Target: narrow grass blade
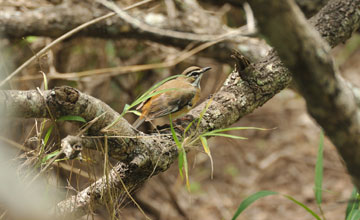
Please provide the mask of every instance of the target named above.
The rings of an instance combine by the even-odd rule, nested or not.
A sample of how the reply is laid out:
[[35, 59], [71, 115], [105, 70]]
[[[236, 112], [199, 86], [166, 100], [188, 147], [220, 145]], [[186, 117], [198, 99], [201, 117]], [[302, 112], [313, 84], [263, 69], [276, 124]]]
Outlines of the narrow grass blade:
[[179, 173], [182, 181], [184, 178], [183, 172], [184, 160], [184, 156], [187, 156], [185, 155], [184, 155], [183, 151], [178, 148], [179, 149], [178, 158], [178, 165]]
[[287, 195], [282, 195], [286, 198], [298, 205], [305, 209], [305, 210], [318, 220], [322, 220], [321, 219], [317, 214], [304, 204], [300, 202], [291, 196]]
[[186, 154], [185, 148], [183, 147], [181, 148], [183, 155], [183, 167], [185, 172], [185, 176], [186, 184], [188, 191], [190, 192], [189, 174], [188, 168], [188, 164]]
[[245, 140], [249, 138], [233, 135], [221, 133], [214, 133], [208, 134], [210, 133], [205, 133], [201, 135], [204, 136], [220, 136], [229, 138], [238, 139]]
[[150, 98], [159, 94], [164, 93], [169, 91], [178, 90], [178, 88], [168, 88], [170, 89], [165, 89], [154, 92], [147, 95], [143, 97], [141, 97], [133, 102], [130, 106], [130, 108], [131, 108], [143, 102], [144, 101], [145, 101]]
[[205, 137], [201, 136], [200, 135], [200, 139], [203, 146], [205, 152], [208, 156], [210, 160], [211, 166], [211, 179], [213, 179], [213, 174], [214, 168], [213, 161], [210, 150], [208, 144], [207, 139]]
[[185, 129], [183, 133], [184, 135], [185, 137], [185, 135], [195, 121], [197, 119], [193, 119], [195, 120], [191, 121]]
[[196, 130], [197, 130], [203, 117], [205, 113], [209, 107], [213, 100], [213, 96], [212, 98], [210, 98], [205, 107], [200, 114], [196, 128]]
[[170, 125], [172, 136], [179, 150], [180, 148], [181, 150], [182, 146], [177, 136], [172, 123], [172, 118], [171, 114], [169, 115], [170, 121]]
[[277, 192], [269, 191], [260, 191], [258, 192], [257, 192], [248, 197], [244, 200], [242, 202], [239, 206], [232, 219], [233, 220], [235, 220], [246, 208], [257, 200], [266, 196], [279, 194]]
[[44, 138], [44, 145], [45, 147], [47, 143], [53, 130], [54, 126], [52, 124], [47, 131]]
[[124, 107], [123, 111], [121, 115], [125, 114], [131, 107], [129, 104], [125, 104]]
[[324, 139], [324, 135], [322, 131], [321, 131], [320, 135], [320, 139], [318, 148], [318, 152], [316, 164], [315, 169], [315, 198], [318, 205], [320, 205], [322, 201], [322, 189], [323, 171], [323, 155]]
[[359, 220], [360, 218], [360, 210], [356, 209], [358, 210], [354, 210], [352, 214], [349, 219], [350, 220]]
[[264, 128], [252, 127], [229, 127], [231, 128], [227, 128], [217, 129], [209, 132], [214, 133], [216, 133], [229, 131], [240, 130], [260, 130], [264, 131], [267, 130], [271, 130], [269, 129]]
[[140, 99], [142, 99], [156, 89], [163, 84], [168, 81], [176, 78], [182, 75], [173, 75], [175, 76], [171, 76], [157, 83], [153, 86], [140, 96], [137, 100]]
[[86, 121], [83, 117], [79, 116], [71, 115], [66, 115], [68, 116], [63, 116], [56, 120], [57, 121], [75, 121], [82, 122], [86, 123]]
[[[181, 149], [183, 148], [182, 145], [179, 140], [176, 134], [172, 123], [172, 119], [171, 114], [169, 115], [170, 125], [172, 136], [176, 144], [178, 151], [178, 162], [179, 172], [182, 179], [183, 179], [183, 175], [182, 170], [184, 166], [184, 165], [185, 160], [187, 164], [186, 158], [186, 154], [185, 150]], [[185, 176], [187, 171], [188, 170], [185, 170]]]
[[60, 153], [62, 152], [59, 150], [57, 150], [53, 152], [49, 154], [48, 154], [42, 158], [41, 163], [45, 163], [46, 162], [50, 159], [56, 156]]
[[141, 113], [139, 111], [133, 110], [129, 110], [131, 111], [127, 111], [134, 114], [138, 116], [141, 116]]
[[347, 206], [345, 218], [346, 220], [350, 220], [352, 218], [354, 211], [358, 210], [359, 209], [359, 205], [358, 192], [356, 188], [355, 186], [353, 190]]

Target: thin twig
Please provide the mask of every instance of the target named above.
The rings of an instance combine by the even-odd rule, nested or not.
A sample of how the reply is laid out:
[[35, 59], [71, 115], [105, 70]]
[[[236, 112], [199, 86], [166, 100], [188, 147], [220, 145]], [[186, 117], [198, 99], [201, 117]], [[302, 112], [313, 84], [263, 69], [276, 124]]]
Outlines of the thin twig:
[[[96, 18], [81, 25], [71, 30], [58, 38], [49, 44], [29, 59], [8, 76], [1, 82], [0, 83], [0, 87], [2, 86], [22, 70], [39, 57], [40, 57], [44, 54], [51, 48], [55, 45], [68, 38], [74, 34], [87, 27], [100, 21], [104, 20], [113, 16], [117, 14], [113, 12], [100, 17]], [[153, 0], [146, 0], [142, 1], [127, 7], [123, 10], [128, 10], [134, 8], [152, 1]]]
[[[167, 29], [163, 29], [156, 27], [151, 26], [143, 22], [132, 17], [128, 14], [122, 9], [117, 6], [114, 2], [111, 2], [107, 0], [97, 0], [97, 2], [101, 3], [101, 4], [115, 12], [118, 16], [127, 22], [135, 27], [147, 32], [149, 32], [158, 35], [174, 38], [186, 40], [197, 41], [202, 42], [213, 41], [223, 37], [223, 34], [215, 35], [204, 34], [200, 34], [185, 32], [181, 32]], [[241, 33], [238, 29], [237, 37], [241, 37]]]
[[[225, 40], [239, 33], [239, 31], [235, 30], [225, 34], [216, 40], [207, 42], [200, 45], [188, 51], [183, 51], [180, 55], [173, 59], [158, 63], [150, 64], [137, 65], [123, 66], [108, 68], [98, 69], [80, 72], [69, 73], [57, 74], [53, 74], [47, 78], [51, 79], [62, 79], [77, 78], [95, 76], [114, 76], [122, 74], [127, 74], [131, 72], [135, 72], [153, 69], [166, 68], [172, 67], [207, 48], [212, 46]], [[42, 79], [41, 75], [37, 76], [28, 76], [19, 78], [18, 80], [27, 80]]]

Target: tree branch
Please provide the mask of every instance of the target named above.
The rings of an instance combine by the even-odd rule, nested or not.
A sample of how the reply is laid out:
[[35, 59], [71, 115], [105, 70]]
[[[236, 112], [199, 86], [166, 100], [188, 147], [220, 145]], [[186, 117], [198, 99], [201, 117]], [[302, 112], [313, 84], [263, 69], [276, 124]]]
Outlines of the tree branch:
[[[1, 10], [0, 17], [0, 36], [11, 38], [21, 38], [27, 36], [42, 36], [56, 38], [82, 24], [108, 13], [109, 11], [101, 7], [94, 3], [92, 4], [81, 3], [73, 4], [69, 1], [64, 1], [64, 3], [53, 6], [43, 6], [32, 10], [20, 11], [13, 8]], [[183, 30], [183, 32], [177, 31], [180, 35], [165, 35], [142, 29], [116, 16], [107, 19], [106, 21], [99, 22], [92, 25], [74, 35], [75, 36], [82, 36], [121, 39], [128, 38], [143, 40], [150, 40], [155, 42], [180, 48], [185, 48], [191, 43], [201, 43], [216, 40], [220, 35], [215, 33], [210, 35], [193, 32], [184, 29], [189, 29], [190, 26], [182, 23], [177, 25], [171, 25], [167, 18], [160, 24], [164, 32], [170, 32], [173, 30]], [[228, 60], [228, 55], [235, 46], [234, 42], [243, 44], [250, 48], [257, 48], [258, 41], [250, 40], [250, 37], [244, 37], [239, 35], [227, 39], [227, 41], [214, 46], [206, 51], [204, 55], [213, 57], [223, 61]], [[209, 30], [218, 30], [217, 33], [219, 33], [224, 30], [218, 25], [219, 27], [212, 26]], [[146, 15], [142, 14], [137, 15], [143, 20]]]
[[[294, 79], [307, 103], [307, 107], [309, 112], [316, 120], [320, 124], [337, 148], [345, 163], [350, 174], [353, 178], [355, 185], [360, 189], [360, 161], [358, 160], [360, 153], [360, 142], [359, 138], [360, 130], [360, 113], [357, 99], [351, 87], [342, 79], [334, 65], [330, 52], [330, 48], [317, 32], [307, 23], [303, 15], [293, 2], [288, 0], [283, 0], [267, 2], [267, 7], [263, 7], [264, 2], [261, 0], [252, 0], [250, 3], [252, 6], [262, 33], [264, 34], [277, 51], [282, 60], [293, 74]], [[353, 31], [358, 29], [360, 25], [360, 0], [354, 0], [350, 1], [330, 1], [329, 5], [334, 13], [334, 17], [323, 17], [321, 13], [314, 18], [323, 23], [330, 24], [321, 29], [324, 37], [332, 47], [336, 40], [329, 30], [338, 29], [338, 36], [344, 36], [345, 38], [352, 33], [347, 31], [350, 23]], [[343, 16], [347, 17], [343, 22], [339, 23], [335, 21]], [[351, 16], [354, 19], [346, 19]], [[324, 35], [324, 31], [329, 33]], [[315, 25], [319, 30], [319, 26]]]
[[[328, 0], [296, 0], [297, 5], [301, 8], [302, 12], [307, 16], [305, 17], [310, 17], [317, 13], [323, 6], [327, 4]], [[210, 1], [211, 4], [222, 5], [226, 3], [228, 3], [236, 7], [243, 7], [244, 3], [248, 2], [245, 0], [200, 0], [200, 2], [207, 3], [209, 3]]]
[[[116, 188], [119, 195], [123, 192], [122, 180], [128, 190], [159, 172], [164, 171], [175, 161], [177, 154], [177, 149], [171, 137], [153, 134], [150, 138], [144, 138], [130, 139], [118, 138], [117, 149], [125, 149], [123, 160], [112, 169], [110, 173], [77, 194], [59, 203], [58, 208], [62, 215], [73, 215], [80, 216], [102, 203], [102, 198], [109, 190], [113, 192]], [[273, 52], [263, 60], [241, 72], [236, 69], [230, 75], [221, 90], [213, 96], [213, 101], [204, 116], [198, 132], [206, 131], [229, 126], [245, 115], [251, 113], [255, 108], [259, 107], [291, 83], [291, 74], [282, 64], [279, 58]], [[330, 27], [319, 18], [312, 19], [314, 26], [320, 31], [321, 35], [327, 36], [331, 33], [336, 35], [325, 39], [331, 42], [332, 46], [344, 41], [358, 26], [356, 22], [358, 18], [357, 14], [344, 13], [339, 17], [335, 17], [337, 11], [333, 9], [334, 1], [318, 13], [331, 18], [331, 24], [335, 27], [341, 26], [347, 33], [338, 32]], [[81, 103], [87, 99], [87, 105], [92, 105], [92, 101], [99, 104], [96, 104], [105, 110], [101, 112], [107, 112], [107, 108], [87, 96], [76, 91], [64, 92], [60, 88], [59, 95], [64, 102], [55, 102], [54, 106], [58, 105], [54, 110], [55, 115], [63, 114], [67, 114], [73, 110], [68, 103], [74, 103], [73, 111], [81, 115], [86, 106], [80, 111], [76, 106], [77, 100]], [[10, 112], [15, 107], [22, 107], [30, 109], [30, 106], [18, 104], [16, 100], [8, 97], [16, 97], [17, 93], [21, 94], [21, 101], [28, 102], [26, 92], [14, 91], [4, 91], [0, 97], [0, 106], [4, 106], [7, 115], [21, 116], [18, 111]], [[194, 118], [198, 118], [206, 102], [193, 109], [187, 116], [188, 120], [182, 120], [177, 124], [184, 125]], [[344, 11], [351, 10], [352, 5], [350, 0], [337, 0], [335, 4]], [[134, 131], [129, 128], [127, 122], [119, 122], [124, 126], [122, 135], [134, 135]], [[44, 105], [42, 109], [35, 111], [38, 116], [47, 117]], [[54, 91], [44, 92], [47, 101]], [[42, 97], [37, 97], [29, 100], [37, 100], [35, 105], [39, 105]], [[95, 111], [91, 111], [93, 116], [85, 120], [91, 120], [98, 115]], [[24, 110], [19, 110], [29, 117], [36, 117]], [[66, 94], [77, 97], [77, 99], [66, 98]], [[100, 124], [97, 129], [93, 128], [93, 132], [100, 131]], [[107, 120], [108, 124], [116, 117], [114, 113], [111, 120]], [[62, 103], [67, 107], [60, 111]], [[112, 145], [109, 138], [109, 147]], [[53, 105], [52, 101], [47, 104]], [[344, 24], [344, 20], [349, 21]]]

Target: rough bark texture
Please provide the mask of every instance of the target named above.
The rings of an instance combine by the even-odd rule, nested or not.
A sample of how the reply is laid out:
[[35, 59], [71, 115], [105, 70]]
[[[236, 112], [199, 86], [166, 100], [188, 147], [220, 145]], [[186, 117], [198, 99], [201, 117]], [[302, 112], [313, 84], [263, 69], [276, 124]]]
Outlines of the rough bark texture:
[[[12, 8], [8, 8], [0, 9], [0, 37], [4, 37], [12, 39], [30, 36], [40, 36], [56, 38], [78, 26], [93, 19], [111, 12], [95, 3], [73, 3], [70, 1], [65, 1], [61, 4], [45, 6], [35, 9], [22, 11]], [[117, 16], [112, 17], [92, 25], [77, 33], [74, 37], [80, 36], [121, 39], [130, 38], [142, 40], [148, 40], [180, 48], [185, 48], [191, 43], [201, 43], [211, 41], [223, 34], [223, 28], [219, 25], [214, 25], [208, 30], [215, 31], [211, 34], [204, 34], [196, 32], [190, 29], [190, 26], [185, 23], [181, 24], [171, 24], [167, 18], [162, 23], [156, 25], [164, 30], [178, 30], [179, 33], [194, 35], [195, 39], [180, 38], [175, 36], [168, 36], [144, 30], [125, 21]], [[236, 45], [230, 41], [245, 44], [248, 48], [255, 47], [254, 41], [246, 37], [239, 36], [233, 37], [227, 41], [217, 44], [206, 50], [205, 55], [224, 61], [229, 59], [228, 55]], [[137, 14], [131, 16], [144, 23], [145, 14]]]
[[[329, 0], [296, 0], [297, 5], [301, 8], [302, 12], [307, 16], [305, 17], [310, 17], [312, 16], [322, 8]], [[211, 4], [222, 5], [226, 3], [228, 3], [234, 6], [239, 7], [243, 7], [244, 3], [249, 2], [245, 0], [200, 0], [200, 2], [202, 2], [205, 4], [210, 2]]]
[[[155, 134], [150, 138], [109, 138], [109, 148], [120, 149], [126, 157], [118, 156], [123, 160], [111, 170], [110, 174], [102, 178], [77, 194], [58, 204], [58, 209], [61, 215], [70, 215], [80, 216], [88, 212], [103, 202], [101, 197], [111, 190], [117, 189], [119, 194], [123, 192], [120, 177], [128, 189], [144, 181], [159, 172], [164, 171], [175, 161], [177, 154], [177, 149], [170, 136], [159, 136]], [[221, 90], [213, 96], [213, 100], [201, 123], [199, 132], [206, 131], [229, 126], [267, 101], [284, 88], [291, 82], [291, 75], [273, 51], [262, 61], [254, 65], [250, 66], [240, 73], [237, 68], [231, 73]], [[101, 114], [91, 110], [89, 115], [82, 115], [84, 111], [78, 111], [84, 100], [89, 105], [100, 108], [101, 112], [110, 112], [110, 119], [105, 122], [98, 121], [98, 128], [92, 128], [92, 135], [100, 133], [100, 127], [111, 122], [118, 115], [98, 101], [75, 90], [67, 87], [63, 87], [49, 91], [45, 91], [44, 95], [50, 108], [54, 111], [54, 115], [68, 114], [72, 110], [90, 121]], [[328, 17], [334, 27], [342, 27], [342, 30], [333, 29], [319, 17], [312, 19], [314, 25], [332, 46], [344, 41], [358, 28], [358, 20], [359, 16], [355, 13], [342, 13], [340, 17], [336, 17], [339, 13], [331, 8], [336, 5], [346, 11], [352, 10], [354, 1], [348, 0], [340, 0], [332, 2], [319, 12]], [[2, 91], [0, 95], [0, 102], [8, 116], [16, 116], [23, 117], [22, 113], [27, 117], [47, 117], [43, 99], [36, 91], [25, 92], [21, 91]], [[183, 126], [191, 120], [198, 117], [207, 101], [206, 101], [186, 115], [187, 120], [183, 120], [176, 123]], [[127, 122], [121, 121], [118, 126], [123, 130], [121, 135], [136, 135]], [[29, 104], [23, 104], [19, 102], [33, 102], [38, 107], [34, 108]], [[57, 110], [61, 108], [61, 103], [68, 107], [63, 110]], [[12, 110], [19, 107], [26, 108], [19, 111]], [[15, 98], [20, 94], [20, 101]], [[33, 97], [28, 100], [27, 96]], [[98, 104], [93, 105], [93, 101]]]
[[[338, 74], [333, 62], [330, 52], [330, 48], [317, 32], [309, 25], [293, 1], [282, 0], [267, 2], [267, 7], [263, 7], [264, 1], [258, 0], [254, 0], [249, 3], [252, 5], [260, 27], [261, 31], [275, 48], [282, 60], [292, 73], [296, 83], [307, 104], [308, 111], [322, 127], [337, 148], [345, 163], [349, 172], [353, 178], [355, 185], [360, 189], [360, 162], [358, 158], [360, 154], [360, 142], [359, 138], [360, 130], [360, 113], [357, 103], [358, 102], [353, 90]], [[326, 29], [331, 29], [334, 27], [342, 31], [348, 23], [352, 23], [354, 30], [358, 29], [360, 25], [360, 0], [354, 0], [346, 2], [329, 1], [329, 4], [333, 11], [337, 12], [333, 18], [337, 19], [344, 16], [352, 16], [355, 20], [343, 19], [340, 26], [334, 25], [334, 20], [327, 17], [316, 16], [320, 20], [327, 23]], [[330, 32], [324, 36], [333, 47], [333, 34]], [[341, 31], [338, 36], [343, 36], [346, 38], [346, 35], [350, 33]]]

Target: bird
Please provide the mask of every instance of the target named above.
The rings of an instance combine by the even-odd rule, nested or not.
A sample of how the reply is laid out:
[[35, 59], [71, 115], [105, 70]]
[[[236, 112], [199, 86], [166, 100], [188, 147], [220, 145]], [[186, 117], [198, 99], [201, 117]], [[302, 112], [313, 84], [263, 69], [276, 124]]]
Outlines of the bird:
[[137, 120], [133, 124], [133, 128], [137, 129], [144, 121], [150, 121], [154, 119], [166, 116], [171, 114], [172, 118], [175, 118], [185, 114], [193, 108], [198, 101], [200, 97], [201, 88], [200, 87], [200, 83], [203, 73], [211, 69], [211, 67], [206, 67], [202, 68], [195, 66], [191, 66], [184, 70], [180, 76], [174, 79], [168, 81], [163, 84], [153, 91], [153, 93], [159, 91], [169, 89], [173, 89], [153, 96], [141, 103], [135, 110], [141, 110], [141, 114]]

